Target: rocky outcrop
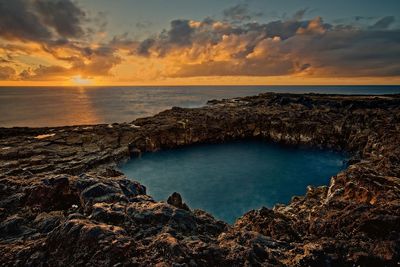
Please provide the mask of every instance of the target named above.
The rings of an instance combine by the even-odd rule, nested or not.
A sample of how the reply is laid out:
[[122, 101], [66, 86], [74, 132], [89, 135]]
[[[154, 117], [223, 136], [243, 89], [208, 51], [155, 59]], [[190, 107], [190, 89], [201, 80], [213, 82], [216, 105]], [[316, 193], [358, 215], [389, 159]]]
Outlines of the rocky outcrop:
[[[206, 107], [194, 109], [173, 108], [148, 118], [138, 119], [131, 123], [51, 128], [0, 128], [0, 265], [15, 266], [219, 266], [398, 266], [400, 261], [400, 115], [400, 95], [378, 96], [301, 95], [267, 93], [256, 96], [224, 100], [212, 100]], [[240, 138], [259, 138], [295, 146], [309, 146], [349, 152], [351, 156], [347, 169], [332, 177], [329, 186], [309, 187], [305, 196], [294, 196], [289, 204], [249, 211], [231, 225], [217, 220], [204, 211], [190, 209], [183, 201], [179, 194], [175, 193], [165, 202], [157, 202], [147, 195], [145, 187], [128, 179], [117, 170], [117, 164], [146, 152], [198, 143], [218, 143]]]
[[189, 207], [185, 204], [187, 203], [183, 203], [182, 198], [180, 194], [176, 192], [175, 192], [170, 196], [168, 197], [167, 202], [167, 203], [172, 205], [178, 208], [186, 210], [189, 210]]

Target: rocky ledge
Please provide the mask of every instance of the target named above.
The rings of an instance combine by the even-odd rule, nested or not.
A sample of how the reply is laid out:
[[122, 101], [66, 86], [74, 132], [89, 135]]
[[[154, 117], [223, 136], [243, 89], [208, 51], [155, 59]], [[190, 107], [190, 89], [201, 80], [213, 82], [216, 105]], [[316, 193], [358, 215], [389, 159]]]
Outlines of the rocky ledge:
[[[209, 102], [207, 106], [195, 109], [173, 108], [148, 118], [138, 119], [131, 123], [51, 128], [0, 128], [0, 264], [6, 266], [260, 266], [399, 266], [400, 257], [400, 95], [380, 96], [299, 95], [266, 93], [257, 96]], [[351, 155], [348, 168], [332, 177], [329, 186], [309, 187], [305, 196], [294, 196], [289, 204], [249, 211], [231, 225], [215, 219], [204, 211], [191, 209], [183, 203], [179, 194], [174, 194], [165, 202], [157, 202], [147, 195], [145, 187], [128, 179], [116, 169], [118, 164], [141, 153], [197, 143], [217, 143], [239, 138], [260, 138], [291, 145], [303, 145], [345, 151]]]

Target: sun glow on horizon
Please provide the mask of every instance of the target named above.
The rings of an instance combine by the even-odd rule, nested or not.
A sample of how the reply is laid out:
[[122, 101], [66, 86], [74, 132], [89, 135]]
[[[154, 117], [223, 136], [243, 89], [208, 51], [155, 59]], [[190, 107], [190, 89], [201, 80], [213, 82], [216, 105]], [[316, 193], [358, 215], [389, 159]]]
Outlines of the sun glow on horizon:
[[82, 85], [80, 86], [89, 85], [93, 85], [93, 80], [84, 78], [83, 79], [81, 75], [75, 75], [77, 76], [73, 76], [71, 80], [75, 85]]

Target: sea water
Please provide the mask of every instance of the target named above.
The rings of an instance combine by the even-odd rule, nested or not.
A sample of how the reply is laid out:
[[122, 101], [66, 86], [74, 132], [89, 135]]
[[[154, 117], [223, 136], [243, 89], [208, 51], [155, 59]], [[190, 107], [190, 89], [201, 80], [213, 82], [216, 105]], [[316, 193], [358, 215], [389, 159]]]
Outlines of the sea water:
[[185, 107], [197, 107], [205, 105], [208, 100], [254, 95], [265, 92], [314, 93], [347, 94], [385, 94], [400, 93], [400, 86], [169, 86], [165, 87], [155, 86], [144, 87], [140, 86], [116, 87], [0, 87], [0, 127], [26, 126], [31, 127], [47, 127], [122, 122], [130, 122], [139, 117], [151, 116], [159, 112], [174, 106]]
[[262, 141], [248, 140], [244, 141], [237, 141], [221, 144], [211, 144], [197, 145], [143, 154], [141, 157], [132, 159], [120, 168], [130, 178], [138, 181], [147, 187], [147, 193], [157, 200], [165, 200], [175, 191], [180, 193], [187, 204], [192, 208], [200, 208], [210, 213], [219, 219], [232, 223], [247, 211], [265, 206], [270, 208], [279, 203], [287, 204], [292, 196], [305, 194], [308, 185], [328, 185], [330, 178], [345, 168], [345, 155], [331, 151], [289, 147]]

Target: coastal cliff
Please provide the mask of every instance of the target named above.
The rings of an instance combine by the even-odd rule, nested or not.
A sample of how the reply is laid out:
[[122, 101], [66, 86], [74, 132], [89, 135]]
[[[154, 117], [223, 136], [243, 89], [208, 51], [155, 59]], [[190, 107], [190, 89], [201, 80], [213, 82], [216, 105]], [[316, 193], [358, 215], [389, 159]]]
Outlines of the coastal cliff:
[[[361, 96], [265, 93], [257, 96], [210, 101], [206, 107], [192, 109], [175, 107], [148, 118], [138, 119], [130, 123], [49, 128], [0, 128], [0, 265], [13, 266], [217, 266], [399, 266], [400, 257], [400, 95], [374, 96]], [[217, 220], [203, 210], [192, 210], [184, 204], [179, 194], [174, 194], [165, 202], [154, 201], [141, 184], [127, 179], [117, 168], [118, 164], [143, 153], [199, 143], [217, 143], [244, 138], [258, 138], [295, 146], [307, 146], [348, 152], [351, 157], [347, 169], [332, 177], [328, 186], [308, 187], [305, 196], [294, 196], [289, 204], [249, 211], [231, 225]]]

